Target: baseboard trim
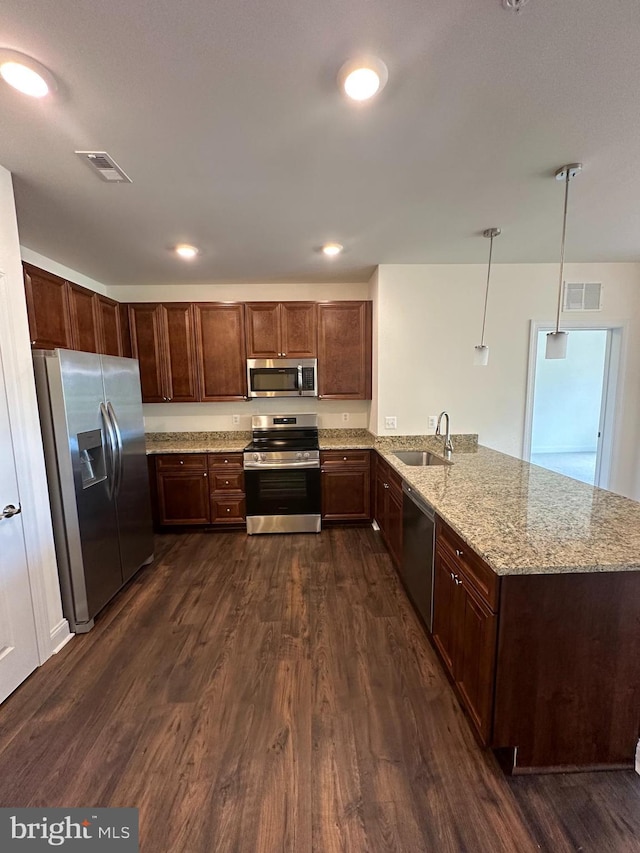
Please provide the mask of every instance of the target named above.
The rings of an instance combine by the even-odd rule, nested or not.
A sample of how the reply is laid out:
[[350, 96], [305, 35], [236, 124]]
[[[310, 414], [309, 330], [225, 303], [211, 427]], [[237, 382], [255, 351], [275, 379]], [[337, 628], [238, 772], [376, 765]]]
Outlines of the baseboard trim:
[[57, 654], [74, 636], [74, 634], [70, 632], [68, 621], [66, 619], [62, 619], [50, 632], [50, 642], [51, 654]]

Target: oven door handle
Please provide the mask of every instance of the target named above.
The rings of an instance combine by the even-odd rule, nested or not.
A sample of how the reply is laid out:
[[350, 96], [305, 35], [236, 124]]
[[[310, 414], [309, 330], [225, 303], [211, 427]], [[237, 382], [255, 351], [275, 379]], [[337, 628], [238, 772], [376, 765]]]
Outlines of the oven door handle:
[[253, 462], [244, 462], [244, 470], [276, 470], [299, 469], [320, 469], [320, 463], [318, 459], [314, 461], [290, 462], [275, 463]]

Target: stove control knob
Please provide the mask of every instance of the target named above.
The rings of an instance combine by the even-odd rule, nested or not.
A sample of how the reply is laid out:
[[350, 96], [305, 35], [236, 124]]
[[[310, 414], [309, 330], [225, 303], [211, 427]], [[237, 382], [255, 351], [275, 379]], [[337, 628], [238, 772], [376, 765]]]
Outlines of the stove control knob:
[[260, 456], [260, 460], [264, 462], [267, 460], [267, 456], [266, 453], [261, 453]]
[[254, 453], [253, 456], [254, 461], [258, 461], [260, 460], [260, 456], [258, 453]]
[[302, 459], [302, 454], [301, 452], [297, 452], [296, 455], [296, 459]]
[[310, 458], [310, 454], [309, 452], [305, 452], [304, 455], [304, 459], [308, 459]]

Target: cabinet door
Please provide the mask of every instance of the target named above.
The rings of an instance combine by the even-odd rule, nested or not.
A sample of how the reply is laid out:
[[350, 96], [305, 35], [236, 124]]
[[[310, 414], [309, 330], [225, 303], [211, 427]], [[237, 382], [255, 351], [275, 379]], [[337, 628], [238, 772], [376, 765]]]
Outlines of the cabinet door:
[[165, 472], [158, 472], [157, 479], [158, 511], [159, 522], [163, 525], [194, 525], [210, 523], [210, 509], [209, 500], [208, 477], [206, 472], [186, 472], [173, 473]]
[[68, 301], [68, 290], [65, 280], [24, 263], [24, 278], [30, 337], [32, 346], [45, 349], [62, 348], [72, 348], [72, 335]]
[[374, 494], [375, 498], [374, 503], [374, 517], [382, 533], [384, 538], [386, 538], [387, 517], [386, 494], [388, 488], [387, 475], [388, 468], [382, 460], [378, 459], [376, 464], [375, 485]]
[[436, 548], [434, 564], [434, 590], [433, 629], [432, 638], [452, 676], [456, 666], [457, 635], [460, 622], [458, 614], [461, 584], [456, 582], [455, 566], [450, 565], [442, 550]]
[[372, 320], [371, 302], [331, 302], [318, 304], [318, 373], [319, 397], [330, 399], [371, 399]]
[[130, 325], [133, 357], [139, 359], [142, 396], [143, 402], [165, 402], [167, 397], [164, 360], [166, 353], [166, 344], [164, 320], [165, 316], [161, 305], [154, 303], [134, 303], [129, 306]]
[[401, 565], [402, 557], [402, 492], [398, 494], [394, 488], [390, 487], [387, 492], [386, 540], [393, 561], [397, 568]]
[[167, 303], [162, 306], [166, 328], [165, 365], [167, 384], [167, 397], [174, 402], [198, 402], [199, 394], [193, 309], [190, 303]]
[[200, 399], [204, 401], [247, 400], [247, 381], [246, 370], [244, 313], [242, 304], [201, 303], [194, 306], [196, 326], [196, 345], [200, 379]]
[[119, 304], [103, 295], [95, 293], [93, 297], [93, 305], [97, 331], [98, 351], [103, 354], [115, 356], [123, 356], [121, 338]]
[[245, 303], [247, 345], [246, 354], [248, 358], [272, 358], [283, 357], [280, 312], [280, 304], [273, 302], [264, 302], [260, 303]]
[[124, 357], [132, 357], [132, 348], [129, 309], [129, 305], [125, 303], [119, 303], [118, 306], [120, 333], [120, 341], [121, 355]]
[[288, 358], [312, 358], [317, 356], [317, 308], [315, 303], [295, 302], [284, 302], [280, 304], [281, 322], [281, 342], [283, 355]]
[[337, 467], [329, 470], [323, 468], [322, 475], [322, 518], [328, 521], [335, 520], [370, 520], [370, 473], [368, 468], [357, 470], [341, 469]]
[[458, 630], [458, 655], [455, 663], [454, 678], [470, 716], [483, 741], [489, 743], [491, 732], [496, 643], [497, 617], [464, 580], [458, 588], [462, 591]]
[[72, 341], [74, 349], [86, 352], [98, 352], [98, 341], [96, 319], [94, 311], [94, 292], [87, 289], [71, 283], [67, 283], [72, 333]]

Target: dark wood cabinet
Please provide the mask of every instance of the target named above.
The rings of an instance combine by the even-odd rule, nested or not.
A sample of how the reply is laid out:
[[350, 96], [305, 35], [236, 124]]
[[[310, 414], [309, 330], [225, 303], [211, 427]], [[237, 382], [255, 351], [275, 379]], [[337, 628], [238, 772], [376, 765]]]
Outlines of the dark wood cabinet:
[[371, 521], [371, 492], [370, 451], [366, 450], [321, 451], [321, 462], [322, 516], [323, 521]]
[[402, 481], [400, 477], [383, 458], [378, 455], [375, 468], [374, 509], [375, 518], [377, 522], [393, 561], [397, 568], [401, 565], [402, 558]]
[[154, 462], [150, 467], [152, 474], [151, 494], [154, 502], [153, 513], [155, 523], [160, 527], [169, 526], [207, 525], [222, 526], [243, 526], [246, 521], [244, 478], [241, 453], [188, 453], [184, 454], [159, 454], [154, 457]]
[[28, 318], [32, 346], [36, 348], [52, 349], [57, 348], [72, 348], [72, 334], [67, 284], [64, 279], [25, 263], [23, 267]]
[[94, 307], [94, 292], [78, 285], [67, 282], [69, 309], [72, 333], [71, 338], [73, 349], [85, 352], [99, 352], [99, 345], [96, 318]]
[[339, 301], [318, 304], [318, 386], [319, 398], [344, 400], [349, 399], [371, 399], [372, 393], [371, 377], [372, 357], [372, 303], [368, 301], [359, 302]]
[[203, 401], [224, 401], [245, 400], [247, 396], [247, 385], [245, 343], [245, 317], [242, 303], [196, 303], [194, 307], [196, 335], [196, 347], [200, 376], [199, 399]]
[[202, 525], [210, 523], [209, 477], [206, 459], [206, 454], [166, 454], [156, 456], [156, 476], [155, 491], [158, 503], [156, 515], [160, 524], [166, 526]]
[[194, 327], [193, 306], [187, 303], [131, 303], [129, 307], [130, 325], [133, 357], [139, 359], [143, 402], [193, 402], [199, 400], [198, 378]]
[[243, 457], [242, 453], [209, 453], [208, 458], [210, 489], [211, 523], [218, 526], [244, 525], [246, 521], [246, 512], [244, 484]]
[[438, 521], [434, 567], [434, 615], [432, 639], [453, 681], [460, 698], [482, 743], [491, 743], [497, 626], [498, 578], [443, 522]]
[[113, 300], [95, 292], [92, 297], [96, 329], [97, 351], [103, 354], [115, 356], [124, 356], [121, 329], [119, 304]]
[[246, 353], [248, 358], [311, 358], [317, 356], [317, 305], [312, 302], [259, 302], [245, 304], [247, 335], [247, 346]]

